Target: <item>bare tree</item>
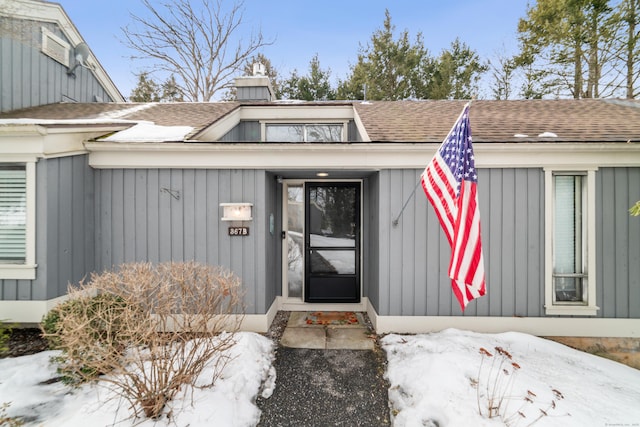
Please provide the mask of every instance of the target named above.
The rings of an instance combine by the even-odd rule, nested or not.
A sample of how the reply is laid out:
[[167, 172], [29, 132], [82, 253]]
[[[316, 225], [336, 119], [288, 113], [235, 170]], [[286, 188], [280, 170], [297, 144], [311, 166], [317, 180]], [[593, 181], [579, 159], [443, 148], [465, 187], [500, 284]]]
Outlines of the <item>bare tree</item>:
[[122, 28], [127, 46], [138, 53], [131, 58], [152, 60], [151, 71], [173, 73], [176, 78], [176, 86], [186, 101], [210, 101], [216, 93], [231, 87], [233, 76], [241, 71], [246, 61], [261, 48], [273, 43], [264, 39], [261, 31], [250, 31], [247, 40], [242, 40], [243, 1], [236, 2], [227, 10], [223, 9], [223, 0], [201, 0], [197, 1], [179, 0], [159, 3], [149, 0], [141, 0], [149, 14], [139, 16], [130, 14], [134, 24]]
[[504, 100], [511, 99], [514, 94], [514, 81], [517, 77], [517, 69], [516, 60], [506, 54], [506, 49], [503, 45], [501, 52], [496, 52], [493, 59], [488, 61], [488, 66], [491, 73], [490, 88], [492, 97], [497, 100]]

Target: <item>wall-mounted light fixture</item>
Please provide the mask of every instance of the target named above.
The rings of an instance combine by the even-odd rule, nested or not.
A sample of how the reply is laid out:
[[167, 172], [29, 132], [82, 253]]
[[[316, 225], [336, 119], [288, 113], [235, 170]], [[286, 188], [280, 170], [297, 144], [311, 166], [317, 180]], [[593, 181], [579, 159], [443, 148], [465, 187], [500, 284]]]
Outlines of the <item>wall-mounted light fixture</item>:
[[223, 221], [252, 221], [252, 208], [253, 204], [249, 203], [220, 203], [220, 205], [223, 209], [223, 215], [221, 219]]

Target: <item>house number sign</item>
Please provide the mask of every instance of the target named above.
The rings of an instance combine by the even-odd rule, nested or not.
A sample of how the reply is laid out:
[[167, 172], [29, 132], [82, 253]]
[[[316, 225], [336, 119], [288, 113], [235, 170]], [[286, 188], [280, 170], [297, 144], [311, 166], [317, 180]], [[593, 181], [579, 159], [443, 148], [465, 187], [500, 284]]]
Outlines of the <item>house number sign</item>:
[[249, 227], [230, 227], [229, 226], [228, 231], [229, 236], [248, 236], [249, 234]]

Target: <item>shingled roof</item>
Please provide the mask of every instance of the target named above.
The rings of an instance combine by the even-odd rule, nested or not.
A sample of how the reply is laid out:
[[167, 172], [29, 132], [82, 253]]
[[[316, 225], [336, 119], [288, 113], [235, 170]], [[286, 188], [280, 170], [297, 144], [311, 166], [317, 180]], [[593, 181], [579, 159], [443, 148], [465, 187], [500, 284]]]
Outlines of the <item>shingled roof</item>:
[[235, 102], [195, 103], [62, 103], [52, 104], [13, 111], [0, 114], [0, 119], [23, 119], [60, 120], [111, 120], [149, 121], [161, 126], [190, 126], [196, 129], [201, 129], [216, 121], [241, 104]]
[[[640, 101], [580, 99], [553, 100], [473, 101], [470, 116], [474, 143], [510, 142], [640, 142]], [[0, 114], [0, 119], [83, 120], [114, 120], [149, 121], [162, 126], [189, 126], [193, 128], [192, 135], [215, 123], [233, 110], [242, 106], [258, 105], [235, 102], [214, 102], [210, 103], [60, 103], [9, 112]], [[466, 101], [427, 100], [423, 101], [378, 101], [372, 102], [350, 101], [327, 103], [295, 103], [300, 108], [322, 105], [353, 105], [354, 111], [371, 142], [437, 143], [442, 141], [461, 111]], [[281, 102], [259, 103], [262, 107], [277, 108], [283, 106]]]
[[[531, 142], [546, 141], [569, 142], [625, 142], [629, 141], [640, 142], [640, 101], [589, 100], [524, 100], [502, 101], [473, 101], [470, 110], [470, 120], [474, 143], [499, 142]], [[386, 142], [442, 142], [467, 101], [432, 100], [428, 101], [390, 101], [355, 103], [355, 108], [371, 141]], [[556, 136], [538, 136], [543, 134]]]

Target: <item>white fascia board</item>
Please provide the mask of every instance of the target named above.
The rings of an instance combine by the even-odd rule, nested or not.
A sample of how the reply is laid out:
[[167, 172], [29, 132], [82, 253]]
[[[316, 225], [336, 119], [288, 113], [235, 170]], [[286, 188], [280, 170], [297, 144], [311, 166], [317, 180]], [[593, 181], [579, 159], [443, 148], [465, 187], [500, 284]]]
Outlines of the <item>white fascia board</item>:
[[[32, 0], [0, 0], [0, 16], [4, 15], [18, 18], [44, 22], [48, 22], [57, 24], [72, 44], [72, 49], [80, 43], [85, 42], [81, 35], [62, 7], [59, 3], [54, 3]], [[88, 62], [93, 66], [91, 70], [99, 81], [115, 102], [125, 102], [124, 98], [93, 53], [88, 45], [91, 55]]]
[[227, 114], [210, 126], [196, 134], [193, 140], [197, 141], [201, 140], [206, 141], [217, 141], [235, 127], [241, 121], [241, 107], [239, 107]]
[[86, 153], [85, 142], [111, 132], [125, 128], [130, 125], [117, 126], [96, 126], [79, 127], [71, 129], [67, 128], [49, 128], [39, 125], [28, 124], [14, 126], [0, 127], [0, 156], [10, 156], [15, 159], [20, 156], [46, 158]]
[[640, 144], [616, 143], [529, 143], [525, 144], [515, 143], [483, 143], [474, 145], [475, 165], [480, 168], [507, 167], [530, 167], [575, 168], [584, 169], [585, 165], [591, 165], [603, 167], [610, 166], [640, 166]]
[[337, 121], [349, 120], [354, 118], [354, 110], [352, 105], [333, 105], [329, 106], [296, 104], [283, 104], [274, 106], [245, 106], [241, 107], [241, 120], [248, 120], [271, 121], [286, 121], [290, 122], [299, 121], [303, 121], [306, 123], [321, 122], [326, 120]]
[[[268, 168], [289, 169], [321, 168], [331, 170], [422, 169], [431, 159], [440, 144], [403, 144], [373, 143], [331, 144], [216, 143], [118, 143], [91, 142], [84, 145], [90, 153], [90, 164], [97, 168], [175, 168], [264, 169]], [[591, 144], [484, 144], [475, 147], [476, 167], [481, 168], [564, 167], [583, 168], [590, 166], [640, 166], [640, 144]]]
[[371, 142], [371, 140], [366, 130], [366, 128], [362, 122], [360, 117], [354, 107], [354, 120], [359, 133], [361, 137], [363, 142]]

